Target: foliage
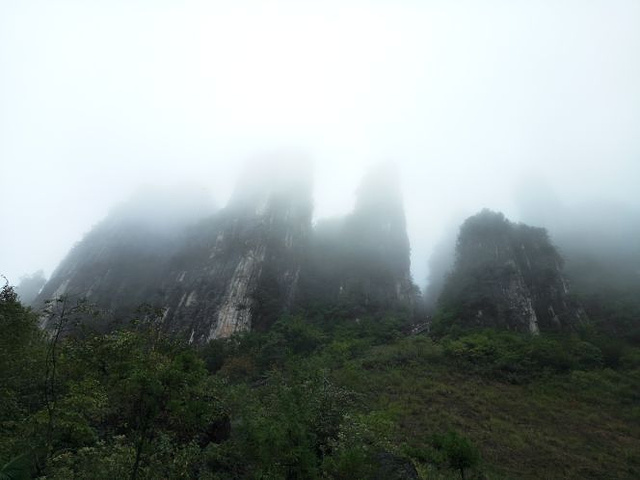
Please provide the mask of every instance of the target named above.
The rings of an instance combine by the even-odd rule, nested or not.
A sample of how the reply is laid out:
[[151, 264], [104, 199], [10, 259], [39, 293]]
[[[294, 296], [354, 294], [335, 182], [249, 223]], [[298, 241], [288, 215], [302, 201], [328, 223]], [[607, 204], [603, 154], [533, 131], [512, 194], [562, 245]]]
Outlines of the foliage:
[[575, 336], [542, 335], [534, 336], [502, 331], [484, 330], [476, 332], [464, 334], [457, 338], [446, 337], [443, 341], [445, 354], [460, 366], [491, 377], [515, 383], [526, 381], [541, 375], [567, 372], [571, 370], [600, 368], [603, 364], [603, 355], [598, 347]]
[[[22, 436], [23, 426], [22, 421], [40, 408], [43, 384], [42, 373], [44, 366], [44, 357], [45, 347], [44, 338], [37, 325], [37, 316], [29, 309], [22, 306], [19, 302], [16, 294], [11, 286], [5, 285], [0, 292], [0, 364], [0, 437], [5, 438], [0, 443], [0, 464], [17, 465], [10, 459], [24, 458], [29, 445]], [[21, 466], [25, 462], [18, 462]]]
[[478, 450], [474, 446], [469, 439], [453, 431], [450, 431], [445, 434], [434, 438], [434, 446], [442, 451], [449, 467], [460, 472], [461, 478], [464, 480], [466, 470], [474, 467], [479, 463], [480, 457]]
[[40, 449], [49, 425], [47, 402], [43, 399], [45, 363], [52, 342], [38, 330], [36, 316], [20, 304], [9, 286], [0, 295], [0, 319], [8, 336], [0, 337], [1, 399], [0, 475], [13, 471], [45, 479], [169, 478], [236, 479], [390, 478], [380, 459], [386, 459], [387, 466], [416, 467], [422, 479], [475, 478], [636, 478], [640, 473], [640, 408], [640, 350], [626, 337], [613, 337], [596, 325], [573, 334], [533, 336], [493, 330], [449, 330], [439, 335], [409, 335], [405, 317], [385, 312], [353, 318], [331, 318], [332, 310], [318, 310], [311, 318], [300, 315], [280, 317], [267, 332], [250, 332], [227, 339], [216, 339], [199, 350], [165, 336], [155, 311], [146, 308], [128, 329], [79, 337], [61, 336], [56, 351], [57, 372], [53, 386], [56, 398], [49, 449]]

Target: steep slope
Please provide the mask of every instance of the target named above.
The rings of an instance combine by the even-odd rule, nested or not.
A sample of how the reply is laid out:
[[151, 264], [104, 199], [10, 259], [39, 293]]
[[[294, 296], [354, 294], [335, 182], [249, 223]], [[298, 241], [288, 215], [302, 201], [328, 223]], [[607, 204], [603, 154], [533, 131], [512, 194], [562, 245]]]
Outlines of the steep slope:
[[446, 281], [452, 270], [455, 260], [456, 241], [460, 223], [460, 220], [447, 226], [438, 242], [434, 247], [428, 261], [428, 274], [426, 287], [423, 296], [423, 300], [426, 311], [431, 314], [435, 313], [438, 300], [444, 288]]
[[401, 197], [396, 172], [388, 167], [381, 167], [365, 177], [359, 190], [355, 210], [345, 218], [312, 228], [312, 177], [310, 165], [303, 162], [276, 161], [248, 166], [227, 206], [215, 214], [179, 216], [179, 212], [203, 212], [197, 208], [176, 208], [171, 197], [134, 199], [113, 212], [78, 244], [63, 262], [41, 293], [39, 302], [65, 294], [86, 299], [104, 312], [98, 326], [107, 330], [111, 322], [130, 319], [136, 307], [144, 303], [156, 307], [164, 330], [194, 343], [201, 343], [250, 329], [265, 330], [278, 318], [293, 308], [307, 310], [318, 304], [340, 306], [348, 316], [401, 310], [411, 312], [419, 294], [410, 277], [410, 251]]
[[300, 258], [306, 246], [311, 226], [311, 171], [307, 165], [299, 164], [249, 165], [228, 206], [217, 213], [204, 216], [191, 194], [165, 195], [160, 193], [138, 196], [114, 211], [73, 249], [40, 294], [39, 302], [65, 295], [86, 299], [104, 312], [99, 327], [107, 328], [110, 322], [130, 317], [138, 306], [144, 303], [159, 308], [164, 329], [193, 342], [203, 342], [252, 328], [264, 328], [289, 308], [295, 295], [300, 269]]
[[139, 191], [128, 200], [114, 209], [77, 244], [73, 248], [57, 268], [38, 296], [34, 304], [39, 307], [47, 300], [67, 295], [71, 298], [84, 298], [105, 310], [116, 314], [129, 311], [149, 299], [149, 292], [158, 286], [170, 258], [180, 250], [183, 240], [183, 233], [186, 226], [212, 213], [213, 206], [207, 192], [192, 188], [169, 189], [147, 188]]
[[562, 272], [562, 259], [551, 243], [545, 230], [509, 222], [502, 214], [485, 210], [463, 222], [458, 237], [455, 266], [445, 285], [439, 301], [440, 308], [448, 312], [454, 321], [466, 326], [499, 327], [517, 331], [536, 333], [541, 330], [572, 329], [585, 320], [584, 312], [570, 296], [567, 283]]
[[418, 293], [410, 274], [410, 249], [397, 173], [393, 167], [385, 165], [372, 170], [363, 180], [358, 190], [356, 204], [353, 212], [344, 218], [330, 220], [319, 223], [314, 231], [312, 248], [308, 257], [303, 279], [304, 301], [310, 304], [332, 303], [339, 302], [353, 309], [354, 313], [399, 308], [411, 309], [415, 303]]
[[312, 202], [310, 196], [311, 175], [308, 168], [281, 165], [279, 169], [270, 164], [269, 169], [253, 166], [239, 186], [228, 207], [212, 218], [192, 229], [186, 247], [172, 261], [157, 302], [165, 306], [165, 320], [168, 330], [188, 336], [191, 341], [200, 343], [252, 328], [265, 328], [280, 315], [288, 310], [296, 294], [302, 254], [306, 247], [311, 227]]

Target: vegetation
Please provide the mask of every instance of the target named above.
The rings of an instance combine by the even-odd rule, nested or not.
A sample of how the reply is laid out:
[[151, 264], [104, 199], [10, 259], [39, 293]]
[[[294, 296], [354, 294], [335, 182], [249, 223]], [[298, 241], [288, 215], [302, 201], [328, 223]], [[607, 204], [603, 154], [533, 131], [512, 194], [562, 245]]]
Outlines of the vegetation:
[[[164, 336], [154, 310], [142, 310], [131, 327], [106, 334], [42, 336], [34, 313], [21, 305], [11, 287], [5, 286], [0, 296], [0, 402], [0, 478], [107, 479], [201, 478], [206, 479], [420, 478], [424, 479], [595, 478], [639, 478], [640, 467], [640, 350], [630, 336], [614, 337], [597, 325], [573, 334], [532, 336], [492, 330], [440, 329], [438, 336], [411, 335], [403, 317], [331, 318], [331, 312], [281, 318], [266, 332], [252, 332], [228, 339], [214, 340], [201, 350]], [[58, 313], [61, 329], [71, 317], [72, 308]]]

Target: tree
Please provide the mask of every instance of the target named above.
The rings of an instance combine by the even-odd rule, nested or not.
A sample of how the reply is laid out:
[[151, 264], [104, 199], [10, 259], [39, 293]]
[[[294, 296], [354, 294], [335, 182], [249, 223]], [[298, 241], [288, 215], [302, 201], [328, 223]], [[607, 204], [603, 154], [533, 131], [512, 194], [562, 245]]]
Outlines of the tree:
[[33, 447], [25, 437], [25, 422], [33, 412], [40, 407], [41, 395], [41, 378], [44, 343], [43, 336], [38, 328], [38, 320], [36, 315], [20, 303], [14, 289], [7, 282], [0, 291], [0, 368], [0, 445], [0, 465], [5, 464], [0, 470], [0, 478], [30, 478]]
[[459, 471], [462, 479], [465, 480], [465, 469], [475, 467], [479, 462], [480, 457], [478, 451], [469, 439], [455, 432], [450, 431], [441, 438], [441, 447], [446, 457], [448, 463], [451, 468]]

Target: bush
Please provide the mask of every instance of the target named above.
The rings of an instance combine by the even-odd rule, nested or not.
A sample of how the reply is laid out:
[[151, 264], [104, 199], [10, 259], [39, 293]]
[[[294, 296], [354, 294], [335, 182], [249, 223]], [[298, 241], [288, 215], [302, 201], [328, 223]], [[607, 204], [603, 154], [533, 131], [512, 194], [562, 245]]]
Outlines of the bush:
[[577, 369], [588, 370], [602, 367], [604, 363], [602, 352], [597, 346], [574, 337], [547, 335], [536, 336], [491, 330], [485, 330], [467, 334], [455, 339], [447, 339], [443, 341], [445, 354], [460, 366], [466, 369], [471, 368], [483, 375], [513, 383], [519, 383], [547, 373], [562, 373]]
[[436, 436], [434, 440], [434, 446], [441, 450], [448, 465], [452, 469], [457, 470], [460, 474], [462, 479], [464, 480], [466, 470], [477, 466], [480, 460], [479, 452], [469, 439], [453, 431], [451, 431], [441, 436]]

